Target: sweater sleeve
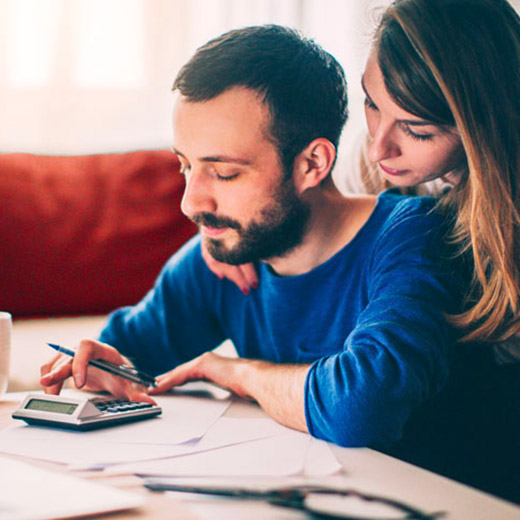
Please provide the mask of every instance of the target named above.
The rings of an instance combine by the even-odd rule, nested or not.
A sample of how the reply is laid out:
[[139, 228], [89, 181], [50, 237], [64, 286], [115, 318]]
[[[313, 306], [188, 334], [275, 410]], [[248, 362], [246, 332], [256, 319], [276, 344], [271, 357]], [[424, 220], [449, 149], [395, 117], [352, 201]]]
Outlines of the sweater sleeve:
[[358, 319], [355, 327], [345, 340], [343, 350], [337, 354], [319, 359], [312, 365], [306, 380], [305, 392], [306, 418], [311, 435], [345, 446], [357, 446], [384, 447], [401, 437], [405, 423], [413, 411], [442, 388], [447, 379], [449, 367], [449, 351], [455, 340], [455, 332], [446, 320], [444, 313], [453, 311], [456, 306], [456, 287], [445, 252], [439, 220], [433, 215], [401, 208], [380, 233], [367, 267], [367, 304]]
[[202, 259], [200, 248], [200, 237], [196, 236], [190, 241], [170, 259], [163, 269], [153, 287], [141, 301], [134, 306], [124, 307], [112, 313], [100, 335], [100, 341], [110, 344], [127, 357], [139, 368], [152, 374], [157, 375], [171, 369], [175, 366], [217, 346], [225, 339], [224, 334], [214, 313], [212, 304], [216, 278], [209, 270]]

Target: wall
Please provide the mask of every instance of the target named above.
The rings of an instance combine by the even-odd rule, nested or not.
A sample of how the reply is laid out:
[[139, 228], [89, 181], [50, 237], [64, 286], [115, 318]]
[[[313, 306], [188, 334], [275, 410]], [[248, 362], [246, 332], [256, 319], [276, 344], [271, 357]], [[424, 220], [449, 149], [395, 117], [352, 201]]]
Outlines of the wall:
[[361, 114], [362, 97], [358, 83], [363, 64], [371, 9], [388, 0], [161, 0], [0, 0], [0, 112], [3, 122], [0, 126], [0, 152], [18, 151], [55, 154], [68, 154], [170, 147], [171, 85], [177, 71], [201, 43], [231, 28], [260, 23], [281, 23], [299, 28], [322, 44], [342, 62], [349, 76], [353, 117]]

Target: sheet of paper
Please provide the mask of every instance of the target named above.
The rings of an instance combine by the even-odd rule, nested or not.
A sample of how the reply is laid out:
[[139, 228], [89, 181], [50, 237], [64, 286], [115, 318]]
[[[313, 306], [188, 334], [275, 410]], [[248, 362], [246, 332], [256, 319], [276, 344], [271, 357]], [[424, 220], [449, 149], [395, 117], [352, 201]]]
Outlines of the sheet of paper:
[[201, 453], [147, 462], [118, 466], [115, 470], [127, 473], [134, 473], [138, 475], [163, 476], [206, 476], [241, 477], [284, 476], [297, 475], [303, 472], [311, 439], [309, 435], [294, 431], [267, 438], [212, 450]]
[[[24, 439], [6, 438], [0, 436], [0, 452], [8, 454], [69, 465], [74, 469], [90, 469], [94, 470], [101, 469], [106, 465], [122, 462], [129, 462], [155, 459], [163, 457], [169, 457], [177, 453], [177, 446], [108, 443], [91, 441], [86, 441], [81, 438], [63, 441], [64, 440], [54, 441], [47, 438], [44, 442], [40, 439]], [[198, 443], [196, 441], [182, 445], [186, 450]]]
[[201, 438], [230, 405], [231, 400], [218, 400], [207, 398], [184, 395], [166, 395], [155, 398], [163, 410], [162, 416], [138, 422], [115, 426], [109, 428], [84, 432], [77, 432], [45, 427], [29, 426], [18, 420], [13, 420], [11, 425], [0, 433], [2, 437], [15, 437], [19, 440], [35, 439], [67, 442], [69, 439], [78, 438], [93, 441], [166, 445], [174, 445], [188, 442]]
[[[98, 458], [98, 463], [77, 464], [71, 469], [102, 469], [129, 461], [135, 461], [184, 456], [207, 452], [212, 450], [272, 437], [292, 431], [270, 419], [235, 419], [227, 417], [220, 417], [201, 439], [171, 447], [169, 455], [151, 456], [143, 446], [142, 454], [138, 458], [130, 453], [124, 454], [121, 449], [120, 457], [109, 453], [104, 458]], [[116, 467], [114, 471], [119, 471]]]
[[144, 501], [143, 497], [136, 493], [131, 493], [77, 478], [68, 476], [58, 472], [49, 472], [6, 457], [0, 457], [0, 519], [5, 520], [42, 520], [67, 518], [133, 508], [142, 505]]
[[273, 436], [290, 430], [269, 419], [241, 419], [221, 417], [209, 429], [202, 439], [172, 446], [92, 441], [80, 435], [74, 435], [64, 439], [61, 435], [55, 440], [49, 438], [45, 440], [45, 449], [42, 448], [42, 438], [28, 439], [21, 439], [16, 433], [16, 429], [0, 432], [0, 452], [60, 463], [69, 465], [71, 469], [82, 470], [88, 469], [93, 470], [103, 469], [111, 465], [140, 461], [157, 459], [207, 451], [213, 449]]
[[314, 438], [312, 438], [306, 460], [303, 474], [308, 477], [320, 477], [332, 475], [339, 473], [344, 467], [339, 463], [328, 444], [324, 441]]
[[[139, 445], [139, 452], [134, 451], [135, 445], [112, 444], [103, 446], [104, 452], [89, 456], [80, 461], [76, 460], [71, 469], [81, 470], [88, 469], [104, 469], [110, 466], [114, 466], [114, 472], [120, 471], [116, 466], [125, 462], [139, 461], [188, 455], [206, 452], [211, 450], [275, 436], [290, 430], [269, 419], [238, 419], [221, 417], [210, 428], [200, 440], [170, 447], [162, 453], [158, 451], [148, 450], [152, 448], [160, 448], [156, 446]], [[110, 446], [117, 446], [118, 450], [110, 451]], [[0, 450], [4, 449], [1, 445]]]

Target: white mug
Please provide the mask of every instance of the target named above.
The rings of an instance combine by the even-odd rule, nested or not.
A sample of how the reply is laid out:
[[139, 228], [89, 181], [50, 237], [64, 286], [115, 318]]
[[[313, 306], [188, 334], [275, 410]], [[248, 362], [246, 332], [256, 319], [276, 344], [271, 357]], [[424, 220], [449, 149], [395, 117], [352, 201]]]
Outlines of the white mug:
[[12, 328], [12, 317], [10, 313], [6, 312], [0, 312], [0, 399], [7, 390], [9, 375], [11, 344]]

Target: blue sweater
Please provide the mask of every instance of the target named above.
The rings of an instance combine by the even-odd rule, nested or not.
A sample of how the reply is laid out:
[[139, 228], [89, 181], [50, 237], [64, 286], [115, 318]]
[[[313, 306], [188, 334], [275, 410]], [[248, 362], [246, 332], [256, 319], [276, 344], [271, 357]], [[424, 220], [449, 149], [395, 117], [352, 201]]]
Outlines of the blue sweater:
[[401, 438], [405, 424], [413, 412], [441, 390], [448, 377], [450, 353], [454, 343], [454, 333], [442, 313], [455, 311], [457, 298], [447, 250], [443, 243], [444, 227], [440, 216], [431, 211], [435, 201], [429, 198], [403, 197], [388, 191], [379, 196], [375, 209], [366, 224], [346, 246], [327, 261], [308, 273], [291, 277], [278, 277], [266, 263], [258, 263], [260, 286], [247, 297], [230, 281], [219, 279], [208, 269], [201, 256], [200, 236], [195, 237], [173, 256], [165, 266], [151, 291], [136, 306], [121, 308], [111, 315], [99, 339], [114, 346], [143, 370], [158, 375], [214, 347], [230, 337], [241, 357], [261, 359], [278, 363], [307, 363], [312, 365], [305, 383], [305, 411], [308, 429], [312, 435], [345, 446], [384, 447]]

